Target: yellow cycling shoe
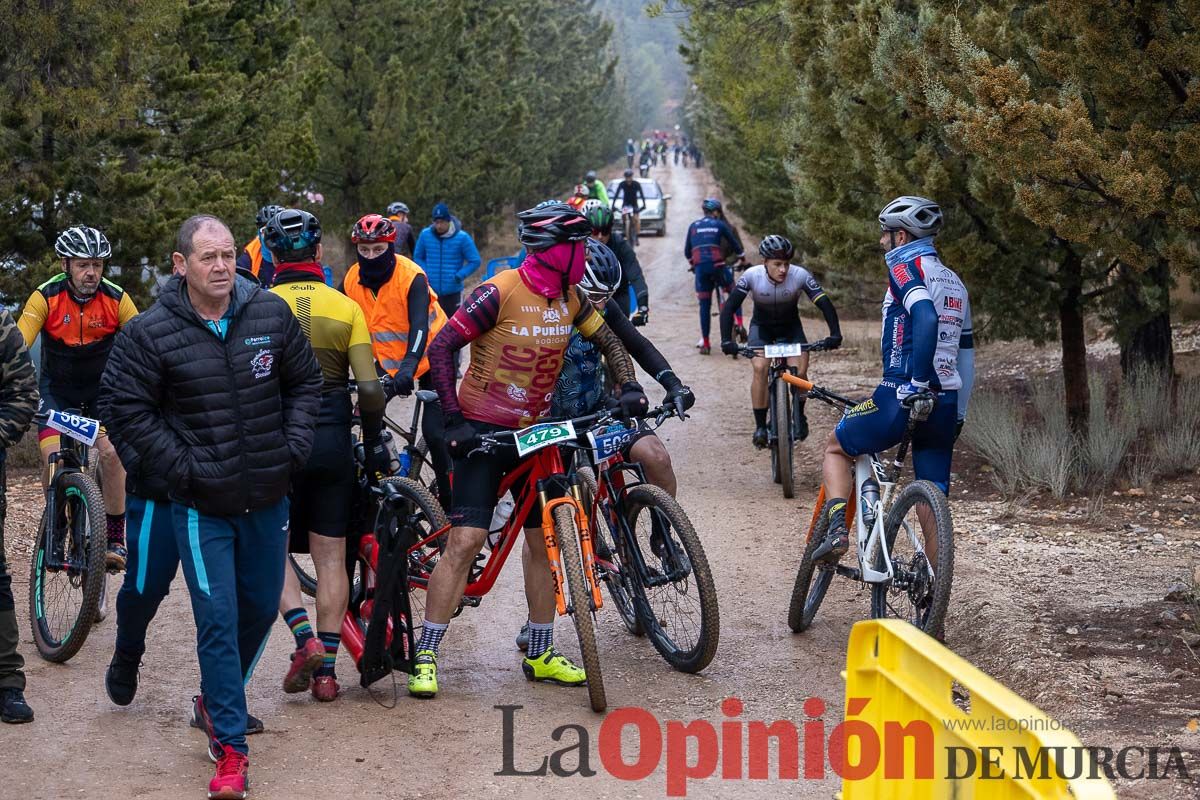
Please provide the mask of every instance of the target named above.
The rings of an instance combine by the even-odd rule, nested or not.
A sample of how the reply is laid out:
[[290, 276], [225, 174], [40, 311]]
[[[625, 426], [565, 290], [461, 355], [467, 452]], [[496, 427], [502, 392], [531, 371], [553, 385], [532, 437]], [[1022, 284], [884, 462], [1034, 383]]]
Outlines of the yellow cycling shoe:
[[421, 698], [434, 698], [438, 692], [437, 675], [437, 657], [433, 650], [422, 650], [417, 653], [414, 663], [413, 670], [408, 679], [408, 690], [411, 696]]
[[552, 647], [540, 656], [532, 659], [527, 657], [523, 659], [522, 668], [527, 679], [531, 681], [543, 681], [552, 682], [566, 686], [580, 686], [586, 684], [586, 674], [583, 668], [577, 666]]

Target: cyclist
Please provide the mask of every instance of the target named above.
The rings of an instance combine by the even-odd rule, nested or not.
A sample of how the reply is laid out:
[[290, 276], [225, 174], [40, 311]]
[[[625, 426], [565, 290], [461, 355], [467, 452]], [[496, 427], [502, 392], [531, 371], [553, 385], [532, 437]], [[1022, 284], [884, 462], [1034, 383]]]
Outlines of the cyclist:
[[[334, 666], [341, 639], [340, 630], [350, 594], [345, 564], [346, 544], [356, 487], [351, 433], [352, 401], [347, 387], [351, 371], [356, 382], [362, 434], [369, 474], [388, 474], [390, 454], [381, 436], [385, 394], [374, 367], [372, 341], [362, 309], [355, 301], [324, 284], [321, 266], [320, 222], [305, 211], [287, 210], [276, 215], [267, 226], [265, 239], [278, 266], [272, 292], [284, 298], [302, 325], [323, 372], [323, 390], [311, 454], [304, 468], [292, 478], [289, 553], [311, 553], [317, 576], [317, 630], [315, 636], [303, 603], [298, 579], [293, 569], [286, 569], [279, 611], [295, 638], [296, 648], [282, 686], [287, 694], [309, 690], [319, 702], [335, 700], [340, 690]], [[306, 244], [315, 237], [316, 245]]]
[[836, 561], [850, 549], [844, 506], [852, 488], [853, 458], [863, 453], [884, 451], [898, 443], [903, 435], [913, 403], [923, 397], [935, 400], [931, 415], [913, 430], [912, 444], [915, 478], [929, 480], [948, 494], [952, 453], [958, 422], [964, 421], [974, 377], [973, 334], [968, 293], [959, 276], [941, 262], [933, 242], [943, 225], [943, 211], [930, 199], [904, 195], [887, 204], [878, 217], [881, 228], [880, 242], [888, 270], [888, 289], [883, 301], [881, 349], [883, 376], [871, 399], [859, 404], [844, 416], [828, 439], [823, 466], [824, 485], [829, 498], [827, 539], [814, 552], [815, 558]]
[[[740, 347], [733, 341], [734, 315], [748, 295], [754, 299], [754, 307], [747, 344], [752, 348], [760, 348], [767, 344], [807, 342], [797, 304], [803, 294], [822, 311], [830, 334], [823, 342], [828, 349], [836, 349], [842, 341], [837, 313], [831, 300], [809, 271], [802, 266], [789, 263], [795, 249], [789, 240], [779, 235], [769, 235], [760, 243], [759, 252], [765, 264], [751, 267], [740, 277], [721, 310], [720, 320], [723, 352], [736, 358]], [[755, 425], [753, 442], [756, 447], [766, 447], [768, 436], [767, 421], [768, 403], [768, 359], [756, 356], [752, 361], [753, 373], [751, 396]], [[800, 377], [807, 379], [809, 355], [805, 353], [798, 357], [788, 359], [788, 363]], [[804, 440], [808, 435], [808, 425], [804, 413], [804, 398], [797, 400], [800, 423], [799, 439]]]
[[[611, 209], [605, 206], [585, 212], [592, 227], [592, 236], [615, 253], [621, 265], [620, 282], [614, 295], [616, 307], [624, 316], [629, 316], [633, 325], [640, 327], [648, 322], [648, 288], [644, 278], [643, 272], [634, 250], [621, 235], [613, 231], [614, 217]], [[637, 310], [630, 316], [630, 287], [632, 287]]]
[[[614, 192], [611, 205], [614, 213], [620, 213], [624, 215], [626, 207], [632, 209], [632, 230], [634, 234], [633, 239], [636, 245], [638, 231], [640, 230], [640, 213], [646, 209], [646, 198], [640, 182], [634, 178], [633, 169], [626, 169], [624, 173], [624, 180], [619, 184]], [[623, 201], [619, 207], [618, 201]]]
[[636, 147], [632, 138], [627, 139], [625, 151], [627, 162], [627, 167], [632, 168], [634, 159], [637, 151]]
[[[428, 284], [427, 276], [415, 262], [395, 253], [394, 246], [395, 229], [390, 220], [376, 214], [368, 214], [359, 219], [352, 230], [351, 241], [356, 247], [356, 262], [348, 269], [341, 288], [363, 311], [377, 363], [390, 377], [389, 390], [406, 397], [416, 388], [433, 389], [427, 350], [429, 345], [443, 328], [447, 319], [437, 294]], [[437, 478], [439, 501], [448, 509], [450, 501], [449, 458], [445, 448], [442, 413], [438, 405], [428, 405], [422, 416], [422, 431]]]
[[651, 149], [648, 142], [643, 147], [639, 156], [638, 167], [639, 173], [641, 177], [648, 177], [652, 159]]
[[565, 202], [575, 210], [581, 211], [585, 203], [591, 199], [591, 191], [586, 184], [580, 183], [574, 187], [572, 196]]
[[603, 182], [599, 180], [596, 171], [590, 169], [585, 175], [583, 183], [588, 189], [590, 198], [599, 200], [606, 205], [609, 203], [609, 199], [606, 188]]
[[[681, 382], [659, 350], [626, 320], [614, 296], [623, 282], [621, 262], [610, 248], [594, 238], [587, 241], [587, 262], [579, 287], [588, 300], [604, 318], [638, 366], [653, 377], [668, 392], [663, 402], [683, 413], [695, 404], [695, 395]], [[572, 418], [598, 412], [606, 402], [602, 355], [594, 343], [575, 333], [571, 338], [554, 392], [550, 413], [551, 418]], [[668, 451], [651, 428], [641, 423], [633, 439], [622, 452], [623, 459], [642, 465], [647, 481], [662, 488], [674, 498], [677, 488], [677, 481]], [[530, 631], [527, 622], [516, 638], [518, 649], [526, 650]], [[523, 562], [528, 563], [530, 550], [526, 546], [522, 552]], [[651, 544], [657, 546], [662, 539], [655, 537]]]
[[261, 207], [258, 211], [255, 218], [257, 232], [255, 238], [248, 242], [236, 259], [236, 267], [241, 270], [248, 270], [262, 286], [267, 287], [271, 285], [275, 268], [269, 250], [264, 246], [263, 237], [263, 229], [274, 215], [283, 210], [283, 206], [275, 204], [268, 204]]
[[[103, 372], [117, 332], [139, 312], [132, 299], [121, 287], [103, 277], [105, 265], [111, 254], [111, 244], [99, 229], [78, 225], [61, 233], [54, 244], [61, 261], [62, 272], [39, 286], [28, 299], [17, 322], [28, 348], [43, 333], [39, 386], [41, 411], [75, 409], [94, 416]], [[111, 570], [123, 570], [126, 564], [125, 527], [125, 471], [107, 435], [103, 432], [96, 442], [105, 508], [107, 542], [106, 567]], [[59, 434], [48, 426], [39, 427], [39, 445], [45, 461], [61, 447]], [[48, 468], [43, 475], [43, 487], [48, 477]]]
[[721, 218], [722, 208], [720, 201], [710, 197], [702, 202], [703, 216], [689, 226], [685, 242], [684, 256], [689, 260], [695, 279], [695, 288], [699, 304], [701, 339], [698, 346], [702, 355], [710, 354], [711, 303], [712, 293], [718, 285], [727, 290], [732, 284], [732, 272], [725, 264], [722, 247], [727, 245], [740, 261], [744, 263], [744, 252], [741, 244], [728, 224]]
[[[546, 414], [572, 333], [576, 331], [601, 349], [620, 389], [619, 406], [628, 417], [643, 414], [649, 406], [629, 358], [615, 334], [575, 286], [585, 273], [585, 242], [591, 227], [583, 216], [563, 203], [546, 203], [520, 213], [519, 238], [529, 253], [519, 268], [498, 273], [477, 288], [434, 341], [430, 353], [434, 380], [447, 420], [446, 436], [455, 459], [453, 504], [447, 545], [429, 579], [423, 631], [408, 688], [411, 695], [430, 698], [437, 694], [437, 651], [450, 619], [463, 594], [471, 565], [483, 546], [502, 476], [519, 464], [512, 449], [488, 453], [474, 451], [478, 433], [523, 429]], [[525, 521], [531, 564], [524, 572], [532, 640], [522, 666], [527, 679], [579, 686], [586, 681], [586, 673], [553, 648], [554, 591], [537, 510]], [[470, 343], [470, 364], [458, 393], [455, 389], [453, 353]]]
[[415, 244], [412, 226], [408, 221], [410, 210], [405, 203], [397, 201], [388, 205], [386, 210], [388, 218], [396, 229], [396, 249], [398, 254], [411, 259]]

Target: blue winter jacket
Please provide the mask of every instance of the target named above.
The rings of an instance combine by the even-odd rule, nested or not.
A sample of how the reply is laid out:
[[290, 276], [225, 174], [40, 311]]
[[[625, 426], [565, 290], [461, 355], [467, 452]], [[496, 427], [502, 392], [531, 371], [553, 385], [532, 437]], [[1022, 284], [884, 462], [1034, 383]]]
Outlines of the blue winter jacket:
[[452, 218], [450, 228], [444, 236], [438, 236], [432, 225], [423, 229], [418, 236], [413, 253], [413, 258], [425, 271], [431, 288], [439, 295], [457, 293], [463, 291], [463, 281], [478, 270], [481, 265], [481, 258], [472, 237], [464, 231], [459, 218]]

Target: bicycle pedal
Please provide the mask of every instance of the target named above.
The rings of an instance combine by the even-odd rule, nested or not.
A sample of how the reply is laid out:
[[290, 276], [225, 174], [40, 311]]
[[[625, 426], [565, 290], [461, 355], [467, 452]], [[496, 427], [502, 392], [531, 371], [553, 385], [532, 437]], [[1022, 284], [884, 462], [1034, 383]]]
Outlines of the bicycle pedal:
[[460, 607], [464, 607], [468, 606], [473, 607], [480, 607], [482, 597], [463, 596]]

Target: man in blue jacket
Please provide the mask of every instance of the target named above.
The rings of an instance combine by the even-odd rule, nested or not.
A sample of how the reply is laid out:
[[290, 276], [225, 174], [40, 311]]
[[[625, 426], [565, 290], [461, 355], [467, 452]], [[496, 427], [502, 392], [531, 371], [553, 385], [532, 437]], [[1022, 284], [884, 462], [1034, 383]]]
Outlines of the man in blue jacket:
[[456, 311], [461, 302], [464, 280], [476, 272], [481, 266], [481, 258], [472, 237], [462, 229], [462, 222], [452, 215], [447, 204], [442, 202], [435, 205], [432, 215], [433, 223], [422, 230], [418, 237], [413, 254], [414, 260], [424, 269], [430, 286], [438, 296], [438, 301], [448, 317]]

